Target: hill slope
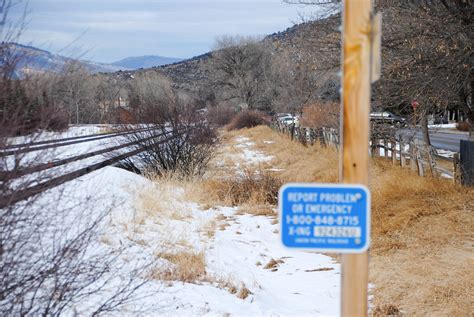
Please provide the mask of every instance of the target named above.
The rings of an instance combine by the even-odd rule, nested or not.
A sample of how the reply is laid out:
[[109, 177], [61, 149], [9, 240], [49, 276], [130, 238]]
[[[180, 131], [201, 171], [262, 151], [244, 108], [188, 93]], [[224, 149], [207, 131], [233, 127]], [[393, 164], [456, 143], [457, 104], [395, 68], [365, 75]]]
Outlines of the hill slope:
[[150, 68], [158, 66], [166, 65], [171, 64], [182, 61], [182, 59], [169, 57], [157, 56], [149, 55], [147, 56], [129, 57], [115, 62], [110, 65], [113, 65], [119, 67], [122, 69], [131, 69]]
[[[20, 78], [27, 74], [41, 73], [46, 72], [58, 72], [68, 63], [75, 61], [75, 59], [56, 54], [35, 47], [14, 43], [8, 44], [12, 55], [20, 57], [19, 62], [16, 68], [16, 76]], [[94, 73], [104, 72], [105, 73], [118, 71], [125, 68], [113, 65], [88, 61], [81, 61], [80, 62], [89, 72]]]

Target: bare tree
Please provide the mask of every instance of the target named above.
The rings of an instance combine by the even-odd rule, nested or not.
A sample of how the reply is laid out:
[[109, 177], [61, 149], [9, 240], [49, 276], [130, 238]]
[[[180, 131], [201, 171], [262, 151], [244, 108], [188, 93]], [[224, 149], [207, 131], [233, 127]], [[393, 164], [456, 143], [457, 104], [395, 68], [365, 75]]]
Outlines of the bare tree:
[[[472, 1], [433, 1], [413, 0], [409, 1], [391, 0], [378, 0], [375, 7], [384, 14], [383, 35], [383, 70], [382, 79], [375, 85], [374, 104], [391, 109], [395, 112], [407, 115], [412, 114], [411, 101], [416, 98], [421, 104], [422, 114], [440, 115], [447, 109], [462, 109], [471, 122], [473, 121], [472, 113], [472, 42], [474, 41], [472, 31]], [[334, 45], [340, 41], [340, 36], [332, 40], [333, 45], [321, 45], [313, 46], [317, 54], [323, 53], [321, 60], [327, 61], [329, 55], [338, 56], [341, 49]], [[340, 6], [341, 0], [315, 1], [296, 0], [286, 2], [314, 5], [316, 9], [325, 6]], [[331, 24], [331, 17], [313, 23], [315, 29]]]
[[220, 92], [219, 98], [223, 101], [230, 101], [237, 105], [242, 105], [251, 109], [269, 109], [270, 105], [268, 78], [270, 71], [270, 64], [271, 56], [267, 46], [262, 44], [258, 40], [253, 38], [231, 37], [224, 37], [217, 40], [216, 48], [209, 63], [211, 87], [216, 91]]

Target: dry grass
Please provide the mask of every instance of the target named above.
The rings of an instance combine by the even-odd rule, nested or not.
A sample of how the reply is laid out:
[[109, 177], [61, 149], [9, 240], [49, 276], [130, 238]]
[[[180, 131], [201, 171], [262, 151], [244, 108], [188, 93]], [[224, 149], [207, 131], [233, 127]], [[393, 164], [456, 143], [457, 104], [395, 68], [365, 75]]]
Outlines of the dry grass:
[[185, 220], [189, 215], [189, 211], [179, 203], [180, 197], [184, 194], [184, 190], [180, 187], [187, 182], [176, 179], [170, 175], [158, 178], [158, 177], [150, 174], [146, 176], [155, 183], [155, 186], [146, 188], [138, 193], [135, 205], [138, 211], [136, 215], [135, 223], [143, 223], [147, 219], [154, 219], [158, 221], [161, 218], [171, 220]]
[[204, 252], [197, 253], [189, 252], [179, 252], [177, 253], [161, 253], [157, 255], [158, 257], [166, 260], [171, 263], [171, 268], [163, 271], [161, 270], [155, 272], [152, 276], [152, 278], [166, 281], [179, 281], [189, 283], [195, 283], [203, 280], [206, 276], [206, 270]]
[[[395, 167], [383, 159], [378, 159], [371, 162], [370, 173], [370, 186], [373, 198], [372, 215], [372, 235], [370, 280], [374, 285], [373, 316], [394, 315], [466, 316], [473, 316], [474, 306], [474, 255], [473, 251], [474, 235], [474, 190], [453, 185], [452, 181], [444, 179], [422, 178], [406, 169]], [[259, 150], [275, 157], [272, 165], [284, 171], [274, 173], [281, 179], [289, 181], [330, 183], [338, 180], [338, 155], [333, 148], [305, 147], [263, 126], [246, 130], [241, 130], [239, 134], [250, 138]]]
[[240, 131], [240, 135], [250, 138], [256, 145], [255, 147], [266, 154], [274, 156], [272, 163], [273, 167], [271, 173], [288, 182], [315, 182], [313, 181], [333, 183], [338, 181], [338, 166], [337, 168], [338, 153], [332, 148], [323, 148], [317, 145], [305, 147], [298, 143], [291, 140], [284, 135], [273, 132], [268, 126], [259, 126], [252, 129], [245, 129]]
[[231, 206], [240, 206], [244, 204], [263, 205], [276, 205], [278, 198], [278, 191], [283, 183], [281, 179], [270, 173], [247, 169], [240, 177], [224, 178], [216, 178], [204, 180], [201, 187], [207, 198]]

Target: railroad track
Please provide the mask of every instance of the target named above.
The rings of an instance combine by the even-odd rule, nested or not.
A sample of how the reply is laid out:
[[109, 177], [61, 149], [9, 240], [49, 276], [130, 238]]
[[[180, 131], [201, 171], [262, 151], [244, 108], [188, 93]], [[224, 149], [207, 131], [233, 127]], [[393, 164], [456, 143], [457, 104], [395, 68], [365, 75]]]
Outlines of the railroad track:
[[147, 132], [147, 135], [142, 138], [110, 147], [77, 155], [72, 157], [50, 162], [45, 162], [34, 165], [7, 171], [0, 171], [0, 185], [6, 180], [14, 180], [35, 173], [87, 159], [93, 157], [110, 153], [111, 157], [90, 165], [72, 171], [66, 172], [66, 174], [55, 176], [45, 181], [19, 190], [11, 189], [3, 193], [0, 197], [0, 209], [10, 206], [39, 194], [45, 191], [100, 169], [117, 163], [127, 158], [137, 155], [146, 150], [145, 148], [139, 147], [124, 153], [119, 153], [113, 157], [114, 152], [136, 146], [143, 142], [158, 138], [163, 138], [156, 144], [161, 144], [169, 141], [189, 131], [194, 128], [184, 128], [178, 131], [170, 131], [166, 132], [149, 134], [156, 130], [144, 129], [140, 129], [116, 133], [107, 133], [107, 135], [90, 135], [86, 136], [36, 142], [36, 146], [25, 148], [19, 147], [2, 152], [3, 156], [8, 156], [3, 153], [11, 155], [60, 147], [62, 146], [94, 141], [123, 136], [134, 133]]

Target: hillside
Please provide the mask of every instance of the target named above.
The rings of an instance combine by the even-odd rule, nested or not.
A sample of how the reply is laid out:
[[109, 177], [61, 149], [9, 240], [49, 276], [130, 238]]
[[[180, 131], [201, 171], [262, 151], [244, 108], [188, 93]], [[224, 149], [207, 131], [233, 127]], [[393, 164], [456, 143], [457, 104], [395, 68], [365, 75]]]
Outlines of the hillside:
[[[268, 35], [262, 41], [270, 44], [277, 54], [282, 54], [289, 53], [296, 59], [301, 58], [298, 52], [305, 49], [311, 45], [317, 45], [313, 42], [308, 42], [308, 39], [317, 39], [327, 47], [325, 50], [331, 50], [339, 47], [340, 43], [339, 34], [337, 30], [338, 21], [338, 17], [331, 17], [320, 21], [301, 23], [288, 28], [286, 30]], [[209, 74], [209, 60], [212, 55], [212, 51], [198, 56], [171, 64], [140, 70], [124, 72], [116, 74], [123, 79], [130, 78], [130, 76], [137, 72], [157, 71], [169, 77], [175, 85], [175, 87], [189, 92], [196, 92], [207, 81]], [[318, 67], [325, 71], [329, 70], [330, 78], [338, 80], [335, 75], [337, 73], [339, 65], [339, 55], [335, 55], [332, 63], [319, 64]], [[315, 53], [314, 58], [316, 64], [319, 60]], [[337, 88], [331, 87], [334, 93], [337, 94]], [[322, 78], [326, 84], [327, 75]]]
[[129, 69], [152, 68], [153, 67], [171, 64], [176, 63], [182, 61], [182, 59], [169, 57], [158, 56], [148, 55], [149, 56], [128, 57], [110, 64], [125, 70]]
[[[75, 59], [57, 54], [31, 46], [14, 43], [10, 44], [11, 55], [21, 57], [20, 61], [16, 68], [16, 76], [20, 78], [28, 74], [48, 72], [58, 72], [68, 63], [75, 61]], [[102, 72], [107, 73], [118, 71], [123, 68], [108, 64], [81, 60], [80, 62], [90, 73], [98, 73]]]

